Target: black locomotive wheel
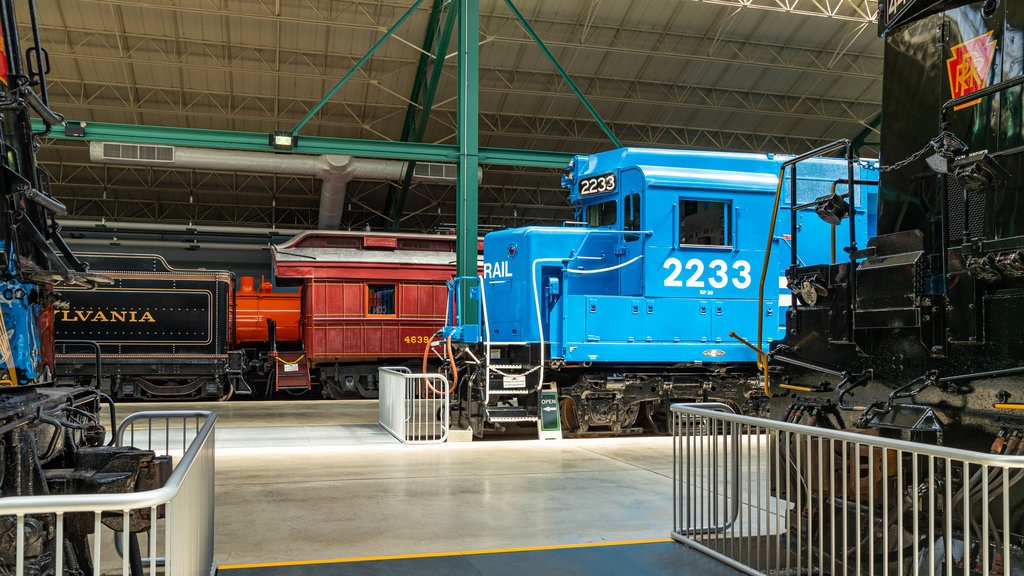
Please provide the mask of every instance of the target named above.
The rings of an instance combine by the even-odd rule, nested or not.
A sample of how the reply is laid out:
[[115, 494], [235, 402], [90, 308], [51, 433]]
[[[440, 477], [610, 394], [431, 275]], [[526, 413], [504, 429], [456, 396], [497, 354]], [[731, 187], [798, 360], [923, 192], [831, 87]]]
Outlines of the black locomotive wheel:
[[357, 375], [355, 382], [356, 390], [361, 398], [368, 399], [379, 399], [379, 390], [375, 389], [371, 389], [364, 385], [364, 378]]

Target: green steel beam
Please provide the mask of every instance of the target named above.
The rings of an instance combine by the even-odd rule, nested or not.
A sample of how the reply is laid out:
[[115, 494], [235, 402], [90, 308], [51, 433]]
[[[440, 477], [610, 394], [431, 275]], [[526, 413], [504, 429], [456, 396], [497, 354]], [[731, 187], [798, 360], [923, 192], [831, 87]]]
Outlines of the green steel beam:
[[515, 149], [489, 148], [479, 148], [480, 165], [522, 166], [552, 168], [565, 168], [576, 153], [565, 153]]
[[[436, 45], [433, 45], [434, 37], [433, 28], [439, 24], [441, 13], [431, 15], [432, 28], [428, 35], [427, 52], [421, 56], [421, 67], [417, 72], [417, 85], [420, 81], [419, 74], [426, 75], [426, 64], [425, 57], [429, 54], [434, 54], [434, 61], [425, 91], [421, 94], [418, 88], [414, 88], [416, 101], [422, 101], [418, 115], [415, 107], [410, 106], [410, 117], [407, 117], [406, 127], [411, 129], [407, 134], [404, 130], [402, 141], [421, 142], [426, 128], [441, 78], [445, 59], [451, 39], [456, 17], [450, 13]], [[385, 210], [390, 216], [390, 227], [392, 231], [398, 231], [401, 218], [413, 177], [415, 162], [409, 162], [400, 187], [392, 184]], [[435, 10], [441, 10], [443, 0], [435, 0]]]
[[615, 148], [621, 148], [622, 145], [610, 128], [603, 120], [599, 114], [547, 47], [516, 7], [511, 0], [505, 0], [506, 4], [530, 36], [539, 47], [561, 76], [567, 83], [580, 101], [612, 142]]
[[[456, 213], [456, 271], [458, 276], [476, 276], [478, 272], [478, 171], [480, 162], [479, 149], [479, 7], [478, 0], [459, 0], [458, 63], [458, 101], [457, 124], [459, 154], [456, 191], [457, 200]], [[465, 323], [472, 324], [477, 322], [475, 306], [462, 311]]]
[[[274, 152], [273, 147], [268, 144], [268, 133], [260, 133], [89, 122], [84, 126], [85, 136], [65, 136], [59, 127], [45, 137], [50, 139], [98, 141], [251, 151]], [[417, 161], [454, 162], [459, 161], [459, 147], [455, 145], [318, 137], [306, 136], [301, 139], [297, 150], [290, 152], [276, 152], [283, 154], [330, 154]], [[566, 167], [573, 153], [493, 148], [480, 148], [479, 152], [480, 164], [558, 168]], [[33, 130], [41, 131], [46, 127], [39, 119], [33, 119]], [[78, 121], [68, 121], [72, 125]]]
[[359, 69], [376, 51], [415, 11], [424, 0], [416, 0], [412, 6], [400, 17], [370, 49], [353, 67], [350, 71], [343, 76], [338, 82], [296, 125], [292, 130], [293, 135], [297, 134], [299, 131], [334, 95]]
[[[440, 18], [445, 0], [433, 0], [433, 3], [422, 46], [407, 108], [400, 141], [409, 141], [414, 131], [423, 85], [426, 80], [426, 72], [433, 52], [432, 50], [436, 31], [440, 22]], [[384, 209], [384, 214], [392, 214], [392, 231], [396, 227], [393, 207], [400, 190], [395, 182], [390, 182], [388, 188], [388, 193]], [[410, 162], [410, 167], [415, 166]]]
[[[420, 101], [423, 89], [427, 79], [427, 72], [430, 67], [431, 57], [437, 58], [434, 48], [436, 33], [439, 27], [446, 0], [434, 0], [419, 58], [416, 72], [407, 110], [401, 138], [402, 141], [408, 141], [413, 134], [417, 123], [418, 112], [421, 106]], [[444, 59], [442, 54], [440, 60]]]

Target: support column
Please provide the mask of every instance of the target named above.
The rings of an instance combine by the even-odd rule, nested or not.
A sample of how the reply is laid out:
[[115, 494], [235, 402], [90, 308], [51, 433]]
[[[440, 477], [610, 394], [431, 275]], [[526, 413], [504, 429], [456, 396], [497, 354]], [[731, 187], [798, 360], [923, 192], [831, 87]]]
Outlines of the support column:
[[[456, 226], [457, 276], [475, 276], [477, 272], [478, 199], [479, 141], [479, 0], [459, 0], [459, 12], [458, 78], [459, 84], [458, 107], [458, 143], [459, 149], [457, 183]], [[464, 317], [464, 323], [476, 323], [475, 309], [472, 309], [472, 318]], [[464, 309], [464, 316], [471, 312]]]

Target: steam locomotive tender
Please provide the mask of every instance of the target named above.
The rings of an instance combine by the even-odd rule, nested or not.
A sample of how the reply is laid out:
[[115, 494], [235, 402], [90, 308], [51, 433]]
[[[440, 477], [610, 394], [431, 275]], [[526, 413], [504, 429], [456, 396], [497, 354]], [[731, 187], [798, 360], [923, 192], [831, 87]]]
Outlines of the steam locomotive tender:
[[[761, 329], [768, 341], [782, 337], [791, 297], [783, 275], [788, 262], [765, 254], [769, 235], [765, 215], [772, 212], [774, 193], [783, 184], [780, 169], [786, 158], [768, 155], [626, 148], [573, 159], [563, 179], [577, 220], [560, 227], [528, 227], [491, 232], [484, 237], [482, 276], [457, 278], [450, 285], [451, 313], [442, 334], [449, 378], [453, 379], [452, 422], [482, 434], [537, 426], [542, 388], [557, 388], [563, 431], [579, 434], [620, 434], [666, 430], [667, 406], [674, 401], [723, 401], [748, 414], [767, 415], [768, 401], [757, 365], [758, 350], [750, 343]], [[789, 220], [792, 207], [800, 229], [811, 239], [799, 246], [801, 260], [827, 260], [841, 255], [831, 238], [850, 238], [850, 221], [861, 238], [873, 227], [874, 184], [866, 170], [835, 159], [810, 159], [798, 177], [796, 203], [788, 202], [777, 218]], [[836, 185], [855, 179], [854, 214], [834, 227], [816, 216], [815, 198], [838, 203]], [[791, 241], [787, 233], [769, 239], [777, 247]]]
[[[113, 279], [112, 284], [95, 289], [65, 289], [59, 292], [68, 305], [55, 312], [57, 374], [62, 378], [99, 387], [102, 379], [109, 379], [110, 392], [115, 398], [164, 397], [182, 398], [229, 397], [236, 385], [246, 390], [230, 367], [241, 362], [230, 356], [231, 326], [227, 320], [231, 312], [234, 276], [224, 271], [183, 270], [173, 269], [160, 256], [144, 255], [81, 254], [80, 259]], [[97, 354], [103, 378], [97, 378]]]
[[[64, 206], [50, 195], [47, 175], [38, 169], [34, 155], [40, 134], [32, 133], [31, 118], [33, 111], [48, 128], [63, 121], [47, 104], [45, 76], [48, 58], [35, 38], [22, 57], [13, 0], [0, 0], [0, 140], [4, 149], [0, 162], [0, 389], [0, 496], [20, 496], [125, 492], [154, 487], [158, 467], [166, 472], [169, 462], [155, 462], [153, 452], [103, 445], [105, 432], [98, 416], [104, 397], [90, 388], [53, 388], [52, 308], [61, 304], [52, 291], [55, 285], [93, 286], [103, 279], [87, 273], [62, 240], [53, 216], [65, 213]], [[0, 563], [6, 567], [15, 567], [18, 551], [14, 545], [18, 530], [25, 534], [25, 574], [52, 574], [58, 549], [63, 550], [65, 566], [85, 572], [93, 572], [88, 538], [93, 526], [92, 514], [71, 513], [63, 515], [63, 540], [58, 540], [57, 518], [52, 515], [30, 515], [21, 526], [14, 516], [0, 516]], [[130, 531], [146, 529], [145, 520], [133, 514]], [[34, 2], [27, 7], [33, 30], [37, 29]], [[120, 530], [121, 517], [103, 521]]]
[[[812, 285], [813, 299], [796, 293], [788, 314], [786, 335], [771, 346], [772, 417], [984, 452], [1019, 454], [1024, 428], [1024, 272], [1024, 180], [1024, 5], [1012, 0], [962, 1], [905, 0], [881, 3], [880, 33], [885, 39], [882, 143], [877, 235], [842, 262], [804, 261], [786, 271], [789, 285]], [[1024, 535], [1024, 492], [1013, 479], [1010, 534], [991, 534], [991, 542], [1010, 537], [1016, 555], [991, 573], [1021, 573], [1024, 557], [1019, 545]], [[967, 478], [947, 477], [939, 466], [929, 472], [959, 494], [972, 489]], [[893, 486], [889, 502], [929, 498], [913, 485]], [[953, 533], [950, 545], [976, 551], [978, 544]], [[1002, 518], [1002, 509], [989, 512]]]

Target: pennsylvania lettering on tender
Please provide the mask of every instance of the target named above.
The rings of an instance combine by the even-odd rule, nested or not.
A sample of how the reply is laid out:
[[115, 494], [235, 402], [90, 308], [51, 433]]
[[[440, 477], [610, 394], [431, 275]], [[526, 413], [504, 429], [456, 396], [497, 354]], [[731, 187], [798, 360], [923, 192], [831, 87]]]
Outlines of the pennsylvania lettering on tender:
[[103, 311], [99, 310], [95, 311], [91, 310], [55, 310], [55, 316], [57, 321], [68, 322], [118, 322], [141, 323], [156, 323], [155, 319], [149, 311], [123, 310], [124, 311], [111, 310]]

